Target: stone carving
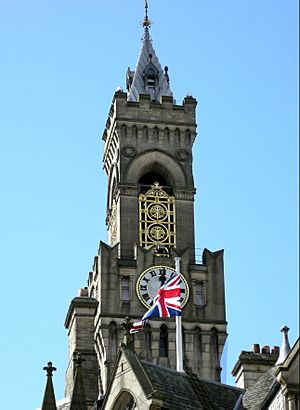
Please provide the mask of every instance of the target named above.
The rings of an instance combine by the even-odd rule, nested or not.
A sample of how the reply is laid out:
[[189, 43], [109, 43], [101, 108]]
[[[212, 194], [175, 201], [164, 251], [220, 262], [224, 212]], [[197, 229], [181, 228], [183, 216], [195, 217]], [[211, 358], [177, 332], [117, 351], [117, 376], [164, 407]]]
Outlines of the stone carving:
[[127, 145], [123, 147], [121, 151], [122, 151], [122, 155], [125, 155], [123, 156], [131, 158], [134, 157], [136, 155], [136, 151], [135, 147], [134, 147], [130, 145]]
[[177, 149], [176, 155], [177, 159], [182, 162], [186, 162], [190, 160], [190, 154], [187, 150], [183, 149], [179, 149], [178, 151]]

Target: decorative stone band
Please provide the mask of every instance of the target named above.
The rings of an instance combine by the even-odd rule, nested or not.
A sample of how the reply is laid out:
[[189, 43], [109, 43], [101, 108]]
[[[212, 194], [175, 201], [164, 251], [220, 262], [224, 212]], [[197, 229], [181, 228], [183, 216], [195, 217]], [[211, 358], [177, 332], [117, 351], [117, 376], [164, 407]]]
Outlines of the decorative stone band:
[[194, 189], [188, 190], [176, 190], [174, 191], [174, 195], [177, 201], [178, 200], [194, 200], [194, 196], [196, 193], [196, 189], [192, 188]]
[[138, 196], [139, 192], [139, 190], [138, 186], [134, 185], [124, 184], [118, 184], [117, 189], [118, 190], [120, 195], [137, 196]]

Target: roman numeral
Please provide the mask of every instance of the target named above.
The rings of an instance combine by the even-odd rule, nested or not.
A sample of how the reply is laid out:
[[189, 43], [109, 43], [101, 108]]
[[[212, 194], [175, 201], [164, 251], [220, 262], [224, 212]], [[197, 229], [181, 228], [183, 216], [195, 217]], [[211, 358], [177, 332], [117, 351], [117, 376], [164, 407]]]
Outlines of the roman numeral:
[[151, 276], [152, 278], [158, 275], [156, 274], [155, 270], [153, 270], [148, 272]]

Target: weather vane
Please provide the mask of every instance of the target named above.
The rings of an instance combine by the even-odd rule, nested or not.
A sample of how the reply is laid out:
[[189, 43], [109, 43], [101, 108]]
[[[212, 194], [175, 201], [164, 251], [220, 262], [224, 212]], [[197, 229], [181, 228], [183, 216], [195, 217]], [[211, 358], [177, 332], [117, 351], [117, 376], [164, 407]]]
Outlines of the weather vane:
[[145, 0], [145, 15], [144, 19], [141, 23], [143, 27], [148, 28], [150, 27], [152, 22], [148, 17], [148, 0]]

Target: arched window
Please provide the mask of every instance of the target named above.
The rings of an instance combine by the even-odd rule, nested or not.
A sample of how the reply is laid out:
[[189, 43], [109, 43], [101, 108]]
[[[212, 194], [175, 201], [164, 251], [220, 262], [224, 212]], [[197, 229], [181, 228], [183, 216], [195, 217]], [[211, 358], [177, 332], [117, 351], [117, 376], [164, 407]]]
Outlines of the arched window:
[[135, 141], [137, 138], [137, 133], [138, 135], [137, 128], [134, 124], [132, 127], [132, 137]]
[[109, 340], [108, 347], [109, 345], [108, 355], [109, 357], [108, 358], [111, 363], [115, 358], [117, 352], [118, 342], [118, 334], [117, 325], [115, 322], [111, 322], [109, 325]]
[[185, 329], [182, 325], [182, 347], [183, 359], [185, 354], [186, 348], [185, 349], [186, 344]]
[[174, 144], [178, 146], [180, 145], [180, 131], [181, 130], [177, 129], [174, 132]]
[[211, 363], [212, 369], [213, 375], [212, 373], [213, 380], [221, 382], [220, 377], [221, 370], [219, 360], [219, 349], [218, 330], [214, 327], [213, 327], [210, 332], [210, 336], [211, 356]]
[[166, 127], [164, 130], [164, 138], [163, 143], [165, 144], [169, 144], [170, 142], [170, 132], [168, 128]]
[[121, 298], [122, 302], [130, 302], [130, 278], [126, 276], [123, 276], [121, 280]]
[[158, 143], [159, 137], [159, 131], [158, 127], [154, 127], [153, 132], [153, 139], [154, 143]]
[[142, 135], [142, 142], [147, 143], [148, 141], [149, 136], [148, 129], [145, 125], [143, 128]]
[[193, 356], [194, 370], [197, 374], [201, 371], [202, 361], [202, 338], [201, 329], [197, 326], [194, 330], [193, 350]]
[[188, 128], [185, 132], [185, 143], [186, 145], [190, 145], [191, 143], [191, 132]]
[[195, 283], [194, 284], [194, 304], [199, 307], [203, 307], [205, 304], [205, 300], [204, 283], [202, 282], [197, 282]]
[[159, 356], [162, 357], [168, 357], [168, 328], [166, 325], [162, 325], [160, 329], [160, 333], [159, 348]]
[[128, 392], [126, 391], [122, 391], [117, 398], [116, 401], [113, 406], [113, 410], [131, 410], [136, 408], [134, 397]]
[[148, 324], [147, 323], [144, 327], [143, 336], [143, 344], [141, 354], [141, 358], [150, 362], [152, 362], [152, 335], [151, 326]]
[[[164, 187], [165, 190], [167, 185], [167, 181], [161, 175], [154, 171], [144, 174], [140, 179], [139, 182], [141, 190], [143, 193], [148, 191], [151, 186], [155, 184], [155, 182], [158, 182], [160, 186]], [[170, 191], [168, 191], [168, 194], [170, 194]]]
[[122, 124], [121, 129], [121, 138], [126, 138], [127, 136], [127, 128], [125, 124]]

